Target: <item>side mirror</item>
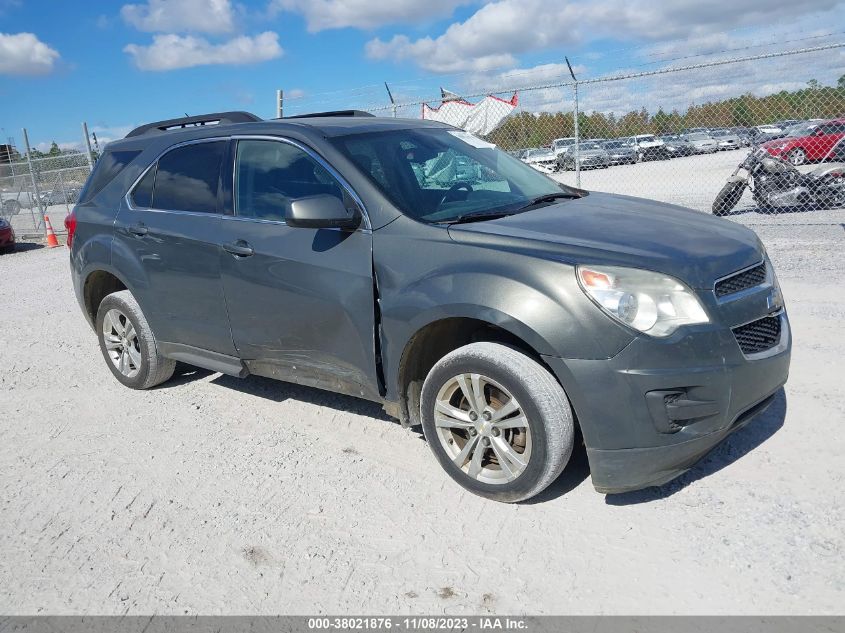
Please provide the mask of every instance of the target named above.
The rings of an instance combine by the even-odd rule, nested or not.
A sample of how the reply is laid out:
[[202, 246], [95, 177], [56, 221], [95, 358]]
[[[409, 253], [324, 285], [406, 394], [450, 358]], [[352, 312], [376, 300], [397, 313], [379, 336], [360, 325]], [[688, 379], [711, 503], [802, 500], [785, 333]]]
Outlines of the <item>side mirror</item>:
[[285, 219], [288, 226], [303, 228], [329, 228], [354, 229], [360, 225], [361, 219], [361, 213], [357, 206], [352, 209], [346, 207], [342, 200], [333, 195], [322, 194], [300, 198], [292, 201], [286, 211]]

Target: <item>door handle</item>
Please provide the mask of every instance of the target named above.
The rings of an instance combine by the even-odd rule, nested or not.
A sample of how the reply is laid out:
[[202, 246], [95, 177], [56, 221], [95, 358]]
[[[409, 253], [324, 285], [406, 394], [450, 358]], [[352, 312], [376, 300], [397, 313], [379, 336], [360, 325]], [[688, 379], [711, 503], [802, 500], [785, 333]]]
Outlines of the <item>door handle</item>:
[[141, 237], [148, 233], [148, 228], [143, 223], [139, 223], [128, 227], [128, 231], [132, 234], [136, 236]]
[[226, 251], [237, 257], [247, 257], [255, 254], [253, 249], [245, 240], [237, 240], [236, 242], [223, 244], [222, 248]]

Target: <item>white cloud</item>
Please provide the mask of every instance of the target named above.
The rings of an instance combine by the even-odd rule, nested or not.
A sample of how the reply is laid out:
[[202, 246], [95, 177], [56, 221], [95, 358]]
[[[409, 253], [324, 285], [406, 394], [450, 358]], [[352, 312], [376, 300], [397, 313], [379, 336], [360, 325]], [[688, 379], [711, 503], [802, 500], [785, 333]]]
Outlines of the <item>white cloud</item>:
[[149, 0], [144, 4], [128, 4], [123, 6], [120, 13], [125, 22], [141, 31], [165, 33], [196, 32], [215, 34], [228, 33], [234, 29], [234, 11], [230, 0]]
[[306, 19], [308, 30], [314, 32], [329, 29], [350, 27], [370, 29], [389, 24], [410, 24], [451, 15], [456, 7], [472, 2], [472, 0], [273, 0], [270, 5], [270, 12], [287, 11], [302, 14]]
[[579, 0], [498, 0], [483, 6], [465, 21], [452, 24], [441, 36], [413, 39], [400, 34], [387, 41], [376, 38], [367, 43], [365, 51], [371, 59], [411, 60], [426, 70], [439, 73], [515, 66], [517, 54], [535, 50], [565, 46], [603, 38], [643, 42], [658, 42], [673, 38], [686, 39], [748, 26], [772, 26], [774, 15], [779, 23], [806, 17], [814, 12], [828, 11], [845, 6], [844, 0], [805, 0], [799, 4], [791, 0], [771, 0], [763, 6], [758, 0], [714, 0], [704, 3], [694, 0], [675, 0], [670, 3], [657, 3], [650, 0]]
[[278, 34], [269, 31], [253, 36], [240, 36], [219, 44], [214, 44], [201, 37], [173, 35], [154, 35], [152, 44], [148, 46], [129, 44], [122, 50], [132, 56], [137, 67], [142, 70], [163, 71], [204, 65], [227, 64], [239, 65], [266, 61], [283, 56], [283, 50], [278, 42]]
[[0, 33], [0, 74], [19, 75], [41, 75], [50, 73], [61, 56], [58, 52], [39, 40], [33, 33], [25, 33], [13, 34]]

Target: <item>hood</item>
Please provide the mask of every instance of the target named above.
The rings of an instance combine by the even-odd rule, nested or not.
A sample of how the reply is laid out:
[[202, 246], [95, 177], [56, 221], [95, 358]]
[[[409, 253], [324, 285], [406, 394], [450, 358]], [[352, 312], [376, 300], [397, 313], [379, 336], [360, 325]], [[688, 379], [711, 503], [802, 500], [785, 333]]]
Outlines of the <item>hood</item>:
[[533, 251], [574, 264], [585, 263], [628, 266], [652, 270], [673, 276], [698, 289], [711, 289], [716, 279], [758, 262], [762, 259], [761, 242], [753, 231], [731, 221], [681, 207], [651, 200], [600, 193], [593, 193], [583, 198], [571, 200], [495, 220], [449, 226], [449, 235], [454, 241], [510, 250]]
[[580, 157], [587, 157], [602, 156], [607, 153], [603, 150], [584, 150], [579, 152]]

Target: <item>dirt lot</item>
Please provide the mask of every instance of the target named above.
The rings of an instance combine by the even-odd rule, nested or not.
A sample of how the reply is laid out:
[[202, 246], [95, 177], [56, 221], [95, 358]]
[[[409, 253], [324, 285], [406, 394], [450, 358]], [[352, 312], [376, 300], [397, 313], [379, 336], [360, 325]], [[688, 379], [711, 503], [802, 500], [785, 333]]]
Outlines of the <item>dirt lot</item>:
[[593, 491], [581, 453], [548, 492], [531, 504], [501, 505], [465, 493], [440, 470], [417, 430], [402, 429], [371, 403], [259, 378], [241, 380], [203, 371], [188, 371], [155, 391], [135, 392], [122, 387], [111, 377], [71, 292], [66, 249], [28, 249], [0, 260], [0, 613], [64, 613], [484, 613], [841, 613], [845, 598], [845, 465], [845, 361], [844, 211], [765, 216], [747, 212], [732, 218], [759, 231], [778, 269], [795, 331], [792, 375], [783, 395], [765, 415], [731, 438], [680, 480], [658, 489], [607, 497]]

